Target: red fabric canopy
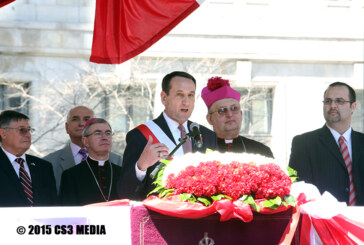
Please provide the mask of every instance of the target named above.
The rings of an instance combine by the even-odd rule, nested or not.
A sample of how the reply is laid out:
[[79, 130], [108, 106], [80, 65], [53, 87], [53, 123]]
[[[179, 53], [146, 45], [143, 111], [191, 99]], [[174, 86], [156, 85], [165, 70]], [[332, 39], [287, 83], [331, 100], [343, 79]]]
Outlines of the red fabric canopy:
[[108, 64], [119, 64], [139, 54], [147, 49], [165, 35], [192, 12], [199, 7], [199, 3], [195, 0], [101, 0], [97, 0], [92, 49], [92, 53], [90, 59], [91, 62]]
[[0, 8], [14, 1], [16, 0], [0, 0]]

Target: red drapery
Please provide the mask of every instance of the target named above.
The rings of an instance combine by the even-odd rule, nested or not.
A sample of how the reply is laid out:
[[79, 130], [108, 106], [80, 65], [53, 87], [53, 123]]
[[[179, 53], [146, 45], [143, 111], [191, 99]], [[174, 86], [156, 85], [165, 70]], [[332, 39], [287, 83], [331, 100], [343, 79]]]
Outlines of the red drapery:
[[102, 0], [96, 0], [96, 9], [94, 29], [92, 49], [92, 53], [90, 59], [91, 62], [108, 64], [119, 64], [139, 54], [147, 49], [165, 35], [192, 12], [200, 6], [197, 0]]
[[0, 8], [10, 3], [16, 1], [14, 0], [0, 0]]

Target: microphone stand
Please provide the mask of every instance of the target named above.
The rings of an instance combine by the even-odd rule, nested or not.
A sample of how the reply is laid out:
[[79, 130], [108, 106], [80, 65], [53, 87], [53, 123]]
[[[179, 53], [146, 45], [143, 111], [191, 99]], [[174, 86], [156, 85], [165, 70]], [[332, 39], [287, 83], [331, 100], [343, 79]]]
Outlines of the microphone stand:
[[[172, 157], [173, 157], [174, 153], [186, 142], [189, 137], [191, 138], [193, 136], [189, 133], [187, 133], [184, 138], [180, 138], [179, 141], [180, 141], [179, 144], [163, 159], [167, 160]], [[162, 162], [159, 161], [159, 162], [152, 172], [151, 172], [150, 176], [152, 179], [156, 176], [160, 169], [164, 167], [166, 164]]]

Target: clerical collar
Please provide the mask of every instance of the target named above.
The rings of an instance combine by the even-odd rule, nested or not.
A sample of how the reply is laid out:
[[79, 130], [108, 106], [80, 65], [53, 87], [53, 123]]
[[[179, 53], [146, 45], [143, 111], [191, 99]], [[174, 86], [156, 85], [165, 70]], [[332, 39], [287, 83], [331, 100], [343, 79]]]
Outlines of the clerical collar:
[[101, 161], [94, 159], [90, 156], [89, 157], [89, 158], [96, 162], [98, 162], [98, 166], [104, 166], [104, 165], [107, 160], [105, 161]]
[[225, 143], [225, 144], [229, 144], [233, 143], [233, 139], [227, 140], [229, 139], [224, 139]]

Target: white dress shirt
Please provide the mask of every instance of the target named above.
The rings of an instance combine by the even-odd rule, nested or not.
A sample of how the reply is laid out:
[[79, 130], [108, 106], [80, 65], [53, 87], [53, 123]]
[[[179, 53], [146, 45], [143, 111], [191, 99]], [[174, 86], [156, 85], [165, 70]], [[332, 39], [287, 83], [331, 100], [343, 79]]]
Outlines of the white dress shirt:
[[1, 146], [2, 149], [8, 158], [12, 165], [15, 171], [19, 178], [20, 164], [14, 160], [21, 157], [24, 161], [24, 166], [25, 170], [27, 173], [30, 179], [31, 179], [30, 171], [27, 163], [26, 160], [25, 154], [24, 154], [19, 157], [16, 156], [8, 152]]
[[344, 138], [345, 144], [347, 145], [351, 160], [352, 158], [352, 152], [351, 135], [352, 129], [351, 127], [345, 132], [341, 135], [336, 131], [328, 126], [327, 126], [330, 130], [332, 134], [335, 139], [336, 142], [340, 149], [339, 140], [340, 136], [343, 136]]

